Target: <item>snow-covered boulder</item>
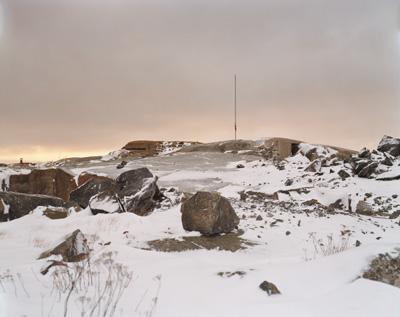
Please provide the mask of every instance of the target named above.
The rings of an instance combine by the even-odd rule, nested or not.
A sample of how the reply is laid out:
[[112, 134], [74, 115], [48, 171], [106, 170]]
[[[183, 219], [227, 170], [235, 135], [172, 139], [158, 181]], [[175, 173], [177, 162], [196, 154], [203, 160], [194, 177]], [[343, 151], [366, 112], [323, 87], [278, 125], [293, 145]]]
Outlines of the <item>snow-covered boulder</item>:
[[183, 228], [188, 231], [197, 231], [204, 235], [212, 235], [231, 232], [239, 223], [239, 219], [229, 201], [229, 200], [214, 192], [197, 192], [196, 194], [182, 204], [181, 208]]
[[400, 138], [396, 138], [389, 136], [385, 135], [381, 140], [379, 144], [377, 149], [382, 152], [386, 152], [396, 157], [400, 155]]
[[104, 177], [93, 177], [87, 181], [82, 185], [75, 190], [71, 192], [70, 197], [70, 201], [73, 201], [80, 205], [83, 208], [87, 208], [89, 205], [90, 199], [94, 196], [102, 192], [109, 191], [115, 191], [115, 181], [112, 179]]
[[35, 209], [40, 206], [48, 206], [59, 207], [63, 206], [64, 202], [61, 198], [54, 197], [42, 195], [35, 195], [18, 193], [10, 192], [0, 192], [0, 198], [1, 204], [5, 207], [0, 209], [0, 221], [12, 220], [19, 218], [28, 214]]
[[41, 259], [49, 257], [53, 255], [58, 255], [62, 257], [63, 261], [68, 262], [76, 262], [81, 261], [87, 258], [90, 252], [86, 237], [83, 234], [79, 229], [78, 229], [70, 234], [64, 237], [60, 243], [59, 243], [53, 248], [42, 253], [38, 258]]
[[121, 174], [116, 180], [104, 177], [95, 177], [89, 180], [70, 194], [70, 200], [79, 204], [83, 209], [89, 206], [94, 214], [101, 213], [131, 212], [141, 216], [147, 215], [153, 211], [159, 201], [161, 201], [163, 196], [160, 192], [157, 183], [157, 178], [146, 168], [137, 168], [139, 169], [130, 170]]
[[356, 209], [356, 213], [363, 215], [370, 216], [374, 214], [374, 211], [372, 206], [366, 202], [364, 201], [359, 201], [357, 204]]

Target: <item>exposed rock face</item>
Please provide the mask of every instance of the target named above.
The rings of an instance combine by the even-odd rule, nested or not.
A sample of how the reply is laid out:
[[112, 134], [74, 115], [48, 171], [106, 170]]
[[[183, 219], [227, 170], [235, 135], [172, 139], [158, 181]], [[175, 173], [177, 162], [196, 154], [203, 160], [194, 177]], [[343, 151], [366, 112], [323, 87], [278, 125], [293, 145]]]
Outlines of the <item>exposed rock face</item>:
[[196, 194], [182, 204], [181, 208], [182, 218], [182, 223], [185, 230], [190, 231], [198, 231], [204, 235], [212, 235], [231, 232], [239, 223], [239, 219], [229, 201], [218, 193], [204, 192], [197, 192]]
[[43, 211], [43, 215], [53, 220], [66, 218], [68, 215], [68, 211], [66, 208], [62, 207], [48, 207]]
[[29, 194], [38, 194], [58, 197], [66, 201], [68, 200], [70, 192], [76, 188], [77, 186], [73, 176], [61, 169], [43, 169], [45, 170], [35, 169], [30, 174], [24, 175], [10, 175], [10, 191]]
[[263, 281], [259, 286], [260, 289], [266, 292], [269, 296], [274, 295], [281, 294], [281, 293], [277, 287], [276, 286], [276, 285], [270, 282], [266, 281]]
[[370, 216], [374, 214], [374, 211], [371, 205], [364, 201], [359, 201], [356, 207], [356, 213], [363, 215]]
[[391, 214], [390, 213], [389, 219], [398, 219], [396, 218], [400, 217], [400, 210], [399, 210], [397, 211], [396, 211]]
[[70, 194], [70, 200], [77, 202], [83, 209], [89, 206], [94, 214], [100, 213], [127, 212], [131, 212], [141, 216], [146, 215], [153, 211], [157, 204], [163, 197], [158, 188], [157, 183], [157, 178], [146, 168], [138, 168], [140, 169], [131, 170], [121, 174], [116, 180], [103, 177], [96, 177], [89, 180]]
[[65, 237], [62, 242], [52, 249], [44, 252], [40, 255], [38, 259], [46, 258], [52, 255], [62, 255], [63, 261], [68, 262], [76, 262], [81, 261], [87, 258], [90, 251], [87, 242], [87, 240], [81, 231], [78, 229], [73, 232]]
[[398, 138], [394, 138], [390, 136], [385, 135], [380, 142], [378, 146], [378, 151], [389, 153], [390, 155], [395, 156], [395, 157], [400, 156], [400, 139]]
[[[0, 214], [0, 218], [2, 221], [11, 220], [19, 218], [28, 214], [36, 208], [40, 206], [47, 206], [60, 207], [64, 204], [63, 200], [59, 198], [41, 195], [35, 195], [18, 193], [10, 192], [0, 192], [0, 200], [5, 207], [2, 214]], [[0, 210], [1, 213], [1, 207]]]

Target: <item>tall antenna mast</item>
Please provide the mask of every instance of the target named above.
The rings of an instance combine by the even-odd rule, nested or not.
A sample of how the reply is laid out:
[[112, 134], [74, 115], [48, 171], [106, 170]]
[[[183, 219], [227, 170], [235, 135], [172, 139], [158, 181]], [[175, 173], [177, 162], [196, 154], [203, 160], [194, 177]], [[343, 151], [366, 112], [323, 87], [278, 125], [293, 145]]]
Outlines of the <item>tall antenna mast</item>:
[[237, 140], [237, 96], [236, 79], [236, 73], [234, 76], [234, 125], [235, 141]]

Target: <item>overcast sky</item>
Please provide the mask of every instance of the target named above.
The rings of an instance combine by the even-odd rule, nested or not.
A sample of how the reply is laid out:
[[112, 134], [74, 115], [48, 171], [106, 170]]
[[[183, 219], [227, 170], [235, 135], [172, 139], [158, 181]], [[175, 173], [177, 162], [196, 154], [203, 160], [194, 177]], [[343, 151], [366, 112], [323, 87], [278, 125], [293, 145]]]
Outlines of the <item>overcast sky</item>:
[[400, 63], [399, 0], [246, 0], [240, 1], [192, 0], [0, 0], [0, 123], [0, 161], [16, 160], [20, 157], [30, 160], [57, 158], [67, 155], [102, 153], [115, 149], [134, 139], [177, 139], [205, 141], [231, 139], [233, 135], [233, 73], [238, 75], [239, 137], [253, 139], [269, 136], [280, 136], [359, 149], [364, 146], [374, 147], [384, 133], [400, 137]]

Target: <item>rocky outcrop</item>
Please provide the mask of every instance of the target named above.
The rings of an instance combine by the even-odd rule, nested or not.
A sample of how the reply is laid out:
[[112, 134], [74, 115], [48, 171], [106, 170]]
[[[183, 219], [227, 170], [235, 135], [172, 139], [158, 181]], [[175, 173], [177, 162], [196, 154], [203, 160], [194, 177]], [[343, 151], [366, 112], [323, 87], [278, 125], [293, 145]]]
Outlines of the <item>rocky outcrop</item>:
[[81, 261], [87, 258], [90, 252], [86, 237], [83, 234], [79, 229], [75, 230], [75, 231], [63, 238], [63, 241], [53, 248], [49, 250], [44, 252], [40, 255], [38, 259], [41, 259], [49, 257], [53, 255], [60, 255], [65, 262], [76, 262]]
[[183, 228], [188, 231], [197, 231], [204, 235], [212, 235], [231, 232], [239, 223], [239, 219], [231, 205], [230, 202], [219, 194], [214, 192], [197, 192], [196, 194], [182, 204], [181, 208]]
[[350, 162], [352, 166], [354, 174], [362, 178], [374, 178], [383, 173], [387, 171], [394, 163], [395, 157], [388, 153], [382, 152], [375, 150], [371, 151], [367, 149], [362, 149], [358, 154], [351, 157]]
[[400, 156], [400, 138], [396, 138], [389, 136], [385, 135], [381, 140], [377, 148], [377, 150], [383, 152], [388, 153], [393, 156], [396, 157]]
[[10, 175], [10, 183], [9, 190], [15, 192], [30, 194], [38, 194], [58, 197], [67, 202], [71, 191], [77, 188], [77, 186], [73, 176], [61, 169], [57, 168], [58, 169], [34, 169], [30, 174], [24, 175]]
[[140, 169], [131, 170], [121, 174], [116, 180], [103, 177], [96, 177], [89, 180], [71, 193], [70, 200], [79, 204], [83, 209], [89, 206], [94, 214], [100, 213], [131, 212], [141, 216], [144, 216], [152, 212], [159, 202], [164, 198], [160, 192], [157, 185], [157, 178], [146, 168], [138, 168]]
[[40, 206], [48, 206], [59, 207], [63, 206], [64, 202], [62, 199], [54, 197], [42, 195], [36, 195], [26, 194], [11, 192], [0, 192], [0, 199], [1, 203], [4, 207], [2, 213], [0, 207], [0, 219], [3, 221], [11, 220], [19, 218], [28, 214], [36, 208]]

